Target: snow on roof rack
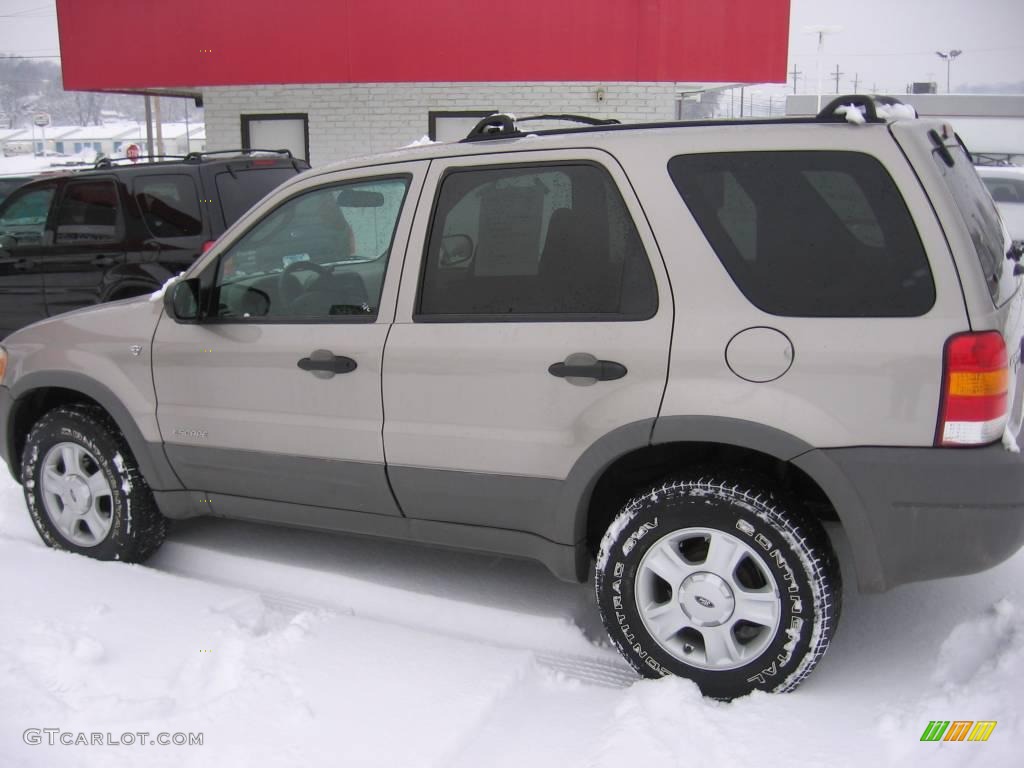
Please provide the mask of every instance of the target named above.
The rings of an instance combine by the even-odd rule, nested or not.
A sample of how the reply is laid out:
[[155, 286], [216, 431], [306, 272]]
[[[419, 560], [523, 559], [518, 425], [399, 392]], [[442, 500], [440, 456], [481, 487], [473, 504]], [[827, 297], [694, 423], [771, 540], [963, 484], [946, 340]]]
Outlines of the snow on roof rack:
[[606, 119], [570, 114], [552, 114], [540, 115], [518, 118], [509, 113], [495, 113], [479, 121], [470, 132], [463, 141], [475, 141], [514, 137], [524, 135], [519, 127], [520, 123], [531, 121], [561, 121], [593, 126], [619, 125], [620, 121], [612, 118]]
[[816, 120], [826, 122], [840, 122], [845, 121], [858, 124], [866, 122], [885, 122], [898, 119], [908, 119], [918, 117], [916, 109], [893, 97], [853, 94], [838, 97], [829, 102], [816, 116]]

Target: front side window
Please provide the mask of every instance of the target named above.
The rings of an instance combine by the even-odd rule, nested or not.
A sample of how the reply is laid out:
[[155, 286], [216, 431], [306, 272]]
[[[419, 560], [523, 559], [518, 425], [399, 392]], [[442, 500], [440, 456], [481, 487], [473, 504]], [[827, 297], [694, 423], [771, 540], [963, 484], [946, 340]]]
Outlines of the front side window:
[[862, 153], [826, 151], [777, 151], [681, 155], [669, 161], [668, 172], [688, 208], [734, 282], [751, 303], [767, 313], [785, 316], [824, 317], [892, 317], [917, 316], [926, 313], [935, 301], [935, 289], [927, 257], [908, 209], [894, 181], [878, 160]]
[[391, 177], [324, 187], [295, 196], [265, 216], [225, 253], [218, 262], [214, 290], [214, 319], [248, 321], [307, 321], [336, 319], [353, 316], [368, 320], [376, 315], [395, 230], [409, 184], [408, 177]]
[[55, 241], [59, 244], [88, 244], [117, 240], [118, 206], [117, 193], [114, 183], [110, 181], [96, 181], [94, 182], [72, 182], [67, 185], [57, 213]]
[[13, 236], [21, 246], [41, 243], [55, 189], [54, 184], [17, 192], [11, 195], [0, 215], [0, 234]]
[[470, 319], [484, 321], [527, 319], [629, 320], [650, 318], [657, 310], [657, 293], [648, 258], [631, 217], [609, 174], [597, 166], [583, 163], [526, 167], [497, 167], [451, 171], [441, 182], [426, 253], [416, 320], [427, 321]]
[[147, 227], [153, 236], [159, 238], [170, 238], [194, 236], [201, 234], [202, 222], [197, 191], [194, 181], [190, 176], [175, 174], [138, 177], [134, 186], [135, 197]]

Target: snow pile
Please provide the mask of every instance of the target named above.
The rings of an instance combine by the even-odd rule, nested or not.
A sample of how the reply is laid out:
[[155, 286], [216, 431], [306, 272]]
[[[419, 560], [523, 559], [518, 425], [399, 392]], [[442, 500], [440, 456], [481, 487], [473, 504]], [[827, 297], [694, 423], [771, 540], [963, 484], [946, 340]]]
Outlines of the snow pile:
[[893, 121], [903, 119], [916, 119], [918, 116], [915, 108], [907, 104], [901, 103], [895, 103], [891, 104], [876, 104], [876, 113], [878, 117], [886, 120]]
[[844, 115], [849, 123], [860, 125], [866, 123], [863, 108], [850, 104], [852, 105], [843, 105], [836, 108], [835, 113], [839, 115]]
[[162, 300], [167, 290], [183, 276], [186, 273], [184, 271], [167, 279], [160, 288], [150, 294], [149, 301], [154, 302]]
[[431, 145], [435, 143], [428, 135], [423, 135], [422, 137], [400, 147], [400, 149], [411, 148], [421, 146]]

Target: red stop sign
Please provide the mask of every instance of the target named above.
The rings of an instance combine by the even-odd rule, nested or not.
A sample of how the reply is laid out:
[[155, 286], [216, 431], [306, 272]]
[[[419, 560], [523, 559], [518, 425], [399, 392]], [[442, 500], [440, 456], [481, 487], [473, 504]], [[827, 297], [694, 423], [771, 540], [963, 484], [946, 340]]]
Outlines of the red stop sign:
[[140, 147], [135, 144], [130, 144], [126, 149], [126, 154], [127, 158], [133, 162], [137, 161], [140, 155]]

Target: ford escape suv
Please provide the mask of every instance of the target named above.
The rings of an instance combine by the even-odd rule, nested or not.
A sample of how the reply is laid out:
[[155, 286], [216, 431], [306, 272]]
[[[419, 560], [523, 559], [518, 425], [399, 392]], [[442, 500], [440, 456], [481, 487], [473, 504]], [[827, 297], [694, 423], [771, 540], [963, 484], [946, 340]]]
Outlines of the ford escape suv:
[[[297, 176], [244, 215], [179, 279], [147, 299], [126, 300], [45, 320], [4, 340], [0, 414], [3, 456], [23, 487], [32, 519], [47, 545], [100, 558], [142, 562], [161, 544], [168, 520], [207, 515], [396, 538], [539, 560], [564, 580], [592, 579], [610, 640], [643, 676], [682, 675], [718, 699], [795, 688], [823, 656], [839, 620], [843, 575], [868, 593], [919, 580], [977, 572], [1005, 560], [1024, 543], [1024, 464], [1015, 444], [1022, 413], [1020, 256], [951, 126], [935, 120], [894, 119], [895, 109], [855, 95], [838, 100], [813, 119], [579, 126], [528, 132], [509, 115], [486, 118], [466, 140], [355, 160]], [[838, 563], [834, 537], [848, 539], [849, 562]]]
[[0, 338], [34, 321], [92, 304], [151, 293], [170, 277], [190, 267], [205, 246], [277, 185], [310, 167], [286, 150], [272, 152], [231, 150], [125, 165], [109, 159], [101, 160], [93, 170], [48, 175], [19, 187], [0, 203]]

